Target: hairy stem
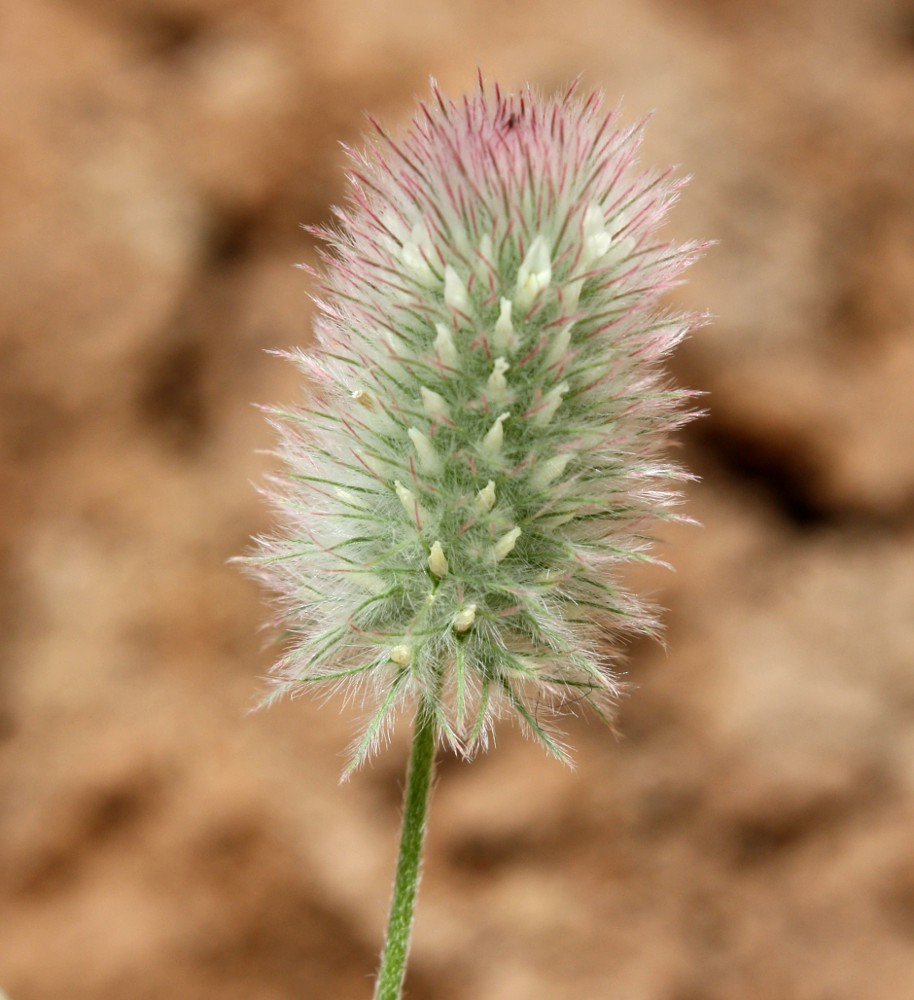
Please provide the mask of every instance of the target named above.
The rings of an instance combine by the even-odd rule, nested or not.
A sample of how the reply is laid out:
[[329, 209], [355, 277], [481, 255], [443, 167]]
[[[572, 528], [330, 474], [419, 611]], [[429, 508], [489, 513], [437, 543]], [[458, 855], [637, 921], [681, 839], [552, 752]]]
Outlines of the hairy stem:
[[412, 923], [419, 880], [429, 801], [434, 769], [436, 742], [436, 722], [433, 708], [424, 701], [418, 706], [405, 794], [400, 846], [386, 938], [374, 996], [375, 1000], [400, 1000], [410, 942]]

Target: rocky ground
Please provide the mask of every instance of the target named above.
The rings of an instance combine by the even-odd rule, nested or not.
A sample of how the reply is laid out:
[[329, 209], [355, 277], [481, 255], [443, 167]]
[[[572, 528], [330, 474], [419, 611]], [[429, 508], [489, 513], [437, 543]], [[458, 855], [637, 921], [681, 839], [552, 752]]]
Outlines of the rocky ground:
[[408, 996], [414, 1000], [898, 1000], [914, 997], [914, 430], [914, 9], [907, 0], [706, 0], [688, 4], [665, 0], [429, 0], [120, 0], [4, 0], [0, 23], [0, 984], [14, 1000], [356, 1000], [368, 997], [392, 871], [405, 749], [403, 735], [369, 770], [336, 784], [356, 713], [302, 700], [247, 717], [267, 663], [261, 594], [226, 563], [268, 519], [251, 485], [269, 468], [270, 432], [251, 403], [296, 399], [295, 373], [263, 350], [308, 342], [307, 278], [290, 266], [315, 254], [298, 224], [322, 222], [342, 192], [340, 140], [357, 141], [366, 109], [396, 126], [431, 72], [450, 93], [472, 86], [477, 64], [508, 88], [528, 79], [548, 90], [581, 73], [635, 118], [656, 107], [644, 159], [682, 164], [695, 178], [671, 221], [671, 234], [720, 240], [674, 299], [717, 315], [677, 356], [678, 381], [708, 391], [709, 416], [684, 435], [684, 459], [703, 479], [690, 490], [690, 510], [705, 526], [666, 531], [662, 551], [678, 568], [638, 578], [668, 609], [668, 648], [634, 646], [617, 739], [593, 722], [572, 725], [579, 767], [570, 773], [506, 728], [496, 752], [469, 765], [442, 760]]

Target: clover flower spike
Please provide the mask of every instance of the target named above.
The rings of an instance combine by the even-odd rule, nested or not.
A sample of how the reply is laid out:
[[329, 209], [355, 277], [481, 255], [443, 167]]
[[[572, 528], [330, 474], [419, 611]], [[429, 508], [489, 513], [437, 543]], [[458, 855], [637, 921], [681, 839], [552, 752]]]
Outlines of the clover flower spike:
[[659, 299], [704, 246], [663, 243], [656, 234], [683, 181], [637, 165], [642, 125], [619, 125], [618, 113], [604, 113], [598, 95], [579, 97], [575, 86], [549, 100], [528, 88], [513, 96], [480, 84], [479, 93], [457, 102], [434, 90], [404, 135], [396, 140], [379, 126], [364, 150], [350, 153], [349, 200], [333, 227], [318, 231], [326, 243], [313, 348], [291, 355], [309, 381], [310, 401], [298, 411], [275, 412], [284, 469], [269, 489], [283, 522], [248, 561], [278, 596], [279, 618], [290, 642], [275, 670], [276, 694], [319, 684], [362, 696], [371, 713], [351, 752], [352, 768], [377, 748], [400, 709], [424, 700], [434, 711], [439, 737], [464, 755], [486, 746], [495, 719], [509, 714], [559, 758], [567, 754], [549, 721], [556, 712], [585, 702], [604, 714], [618, 697], [617, 651], [624, 636], [657, 631], [656, 613], [618, 582], [621, 564], [650, 558], [649, 523], [672, 516], [682, 472], [662, 455], [668, 434], [687, 419], [687, 392], [671, 387], [661, 365], [666, 355], [703, 317], [664, 310]]

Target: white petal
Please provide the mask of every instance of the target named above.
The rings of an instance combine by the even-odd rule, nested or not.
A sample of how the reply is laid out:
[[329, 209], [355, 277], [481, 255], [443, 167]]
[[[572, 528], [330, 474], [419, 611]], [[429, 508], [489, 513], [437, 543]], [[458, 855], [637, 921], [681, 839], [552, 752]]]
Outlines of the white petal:
[[505, 377], [505, 373], [511, 368], [503, 356], [495, 359], [494, 366], [492, 373], [487, 381], [486, 392], [490, 399], [498, 401], [506, 399], [508, 386]]
[[439, 322], [435, 326], [437, 335], [434, 346], [437, 355], [442, 364], [452, 368], [458, 367], [458, 355], [451, 330], [444, 324]]
[[493, 252], [493, 243], [490, 235], [487, 233], [481, 237], [478, 250], [481, 260], [479, 260], [477, 270], [484, 272], [486, 269], [485, 264], [491, 265], [494, 263]]
[[533, 489], [541, 489], [558, 479], [564, 472], [572, 457], [570, 453], [557, 455], [537, 465], [530, 478], [530, 484]]
[[515, 300], [519, 308], [523, 311], [527, 310], [544, 289], [550, 285], [552, 273], [548, 247], [545, 239], [540, 233], [532, 242], [518, 271]]
[[581, 292], [584, 284], [583, 279], [578, 279], [568, 283], [563, 290], [563, 308], [566, 314], [571, 313], [577, 308]]
[[420, 466], [423, 471], [435, 474], [441, 473], [442, 463], [430, 439], [416, 428], [409, 428], [407, 433], [416, 450]]
[[606, 228], [603, 212], [598, 205], [592, 203], [586, 211], [583, 223], [583, 231], [584, 247], [581, 259], [581, 265], [585, 268], [603, 256], [608, 252], [612, 241], [609, 233]]
[[394, 487], [398, 497], [403, 507], [410, 519], [414, 521], [418, 520], [420, 527], [424, 526], [425, 520], [425, 514], [412, 491], [399, 481], [395, 481]]
[[417, 280], [428, 287], [435, 283], [435, 275], [428, 263], [433, 248], [430, 236], [424, 222], [421, 221], [414, 226], [409, 238], [403, 243], [402, 257], [404, 264]]
[[465, 632], [472, 626], [475, 620], [477, 607], [475, 604], [469, 604], [455, 615], [452, 624], [455, 631], [460, 633]]
[[474, 507], [480, 513], [486, 513], [494, 507], [496, 501], [495, 482], [490, 479], [485, 487], [479, 491], [474, 501]]
[[554, 338], [546, 351], [545, 360], [547, 367], [555, 364], [563, 358], [566, 354], [570, 345], [572, 333], [573, 323], [567, 323]]
[[510, 298], [500, 298], [500, 314], [495, 324], [493, 341], [496, 348], [502, 350], [516, 346], [517, 340], [511, 318], [513, 303]]
[[520, 527], [514, 527], [497, 541], [494, 547], [494, 551], [496, 562], [499, 562], [506, 558], [514, 548], [518, 539], [522, 533]]
[[444, 577], [448, 572], [448, 562], [446, 558], [440, 542], [436, 540], [432, 545], [428, 561], [428, 565], [431, 572], [436, 576], [440, 578]]
[[444, 275], [444, 295], [445, 301], [451, 308], [465, 313], [469, 304], [467, 289], [465, 284], [451, 265], [446, 265]]
[[441, 395], [423, 386], [420, 390], [424, 409], [427, 415], [432, 419], [450, 419], [450, 412], [447, 403]]
[[532, 416], [533, 423], [538, 426], [544, 426], [550, 422], [561, 404], [563, 395], [569, 391], [569, 383], [563, 382], [553, 388], [545, 395], [543, 404]]
[[494, 458], [499, 455], [502, 447], [504, 434], [503, 431], [503, 422], [511, 415], [505, 412], [497, 418], [481, 443], [480, 449], [488, 458]]

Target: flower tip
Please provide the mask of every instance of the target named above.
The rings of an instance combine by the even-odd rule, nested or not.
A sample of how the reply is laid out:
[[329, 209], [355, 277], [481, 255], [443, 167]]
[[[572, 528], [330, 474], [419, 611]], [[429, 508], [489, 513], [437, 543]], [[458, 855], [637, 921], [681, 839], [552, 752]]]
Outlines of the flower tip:
[[476, 618], [477, 606], [474, 604], [469, 604], [458, 612], [454, 617], [452, 625], [455, 631], [459, 633], [465, 633], [471, 628], [474, 623]]
[[428, 560], [428, 566], [433, 575], [440, 579], [447, 575], [449, 568], [448, 562], [445, 556], [443, 548], [440, 541], [436, 540], [432, 545], [430, 554]]

